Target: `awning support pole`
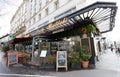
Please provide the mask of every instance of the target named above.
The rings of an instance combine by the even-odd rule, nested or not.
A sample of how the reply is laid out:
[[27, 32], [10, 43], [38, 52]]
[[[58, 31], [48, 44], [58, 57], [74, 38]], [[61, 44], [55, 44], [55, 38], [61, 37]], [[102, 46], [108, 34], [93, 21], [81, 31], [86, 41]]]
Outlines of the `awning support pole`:
[[32, 45], [32, 55], [31, 60], [33, 63], [34, 59], [34, 43], [35, 45], [34, 41], [35, 43], [35, 38], [33, 36]]

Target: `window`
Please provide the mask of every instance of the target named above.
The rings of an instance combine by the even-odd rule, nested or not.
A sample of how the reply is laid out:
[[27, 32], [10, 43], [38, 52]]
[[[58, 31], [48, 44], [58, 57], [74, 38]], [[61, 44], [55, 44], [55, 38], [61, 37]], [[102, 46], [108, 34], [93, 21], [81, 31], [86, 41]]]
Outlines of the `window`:
[[59, 5], [59, 1], [58, 0], [54, 2], [55, 6], [55, 10], [58, 9]]
[[46, 0], [46, 5], [49, 1], [50, 0]]
[[33, 23], [33, 19], [31, 19], [31, 26]]
[[45, 11], [46, 17], [48, 14], [48, 8], [46, 8]]
[[39, 10], [41, 10], [41, 5], [42, 3], [40, 1], [39, 6]]
[[31, 26], [31, 21], [29, 21], [29, 26]]
[[34, 14], [36, 14], [36, 8], [34, 6]]
[[34, 11], [34, 15], [36, 12], [36, 0], [34, 2], [34, 7], [33, 5]]
[[39, 21], [41, 18], [41, 14], [39, 14]]
[[33, 25], [35, 23], [36, 19], [34, 17], [33, 20]]

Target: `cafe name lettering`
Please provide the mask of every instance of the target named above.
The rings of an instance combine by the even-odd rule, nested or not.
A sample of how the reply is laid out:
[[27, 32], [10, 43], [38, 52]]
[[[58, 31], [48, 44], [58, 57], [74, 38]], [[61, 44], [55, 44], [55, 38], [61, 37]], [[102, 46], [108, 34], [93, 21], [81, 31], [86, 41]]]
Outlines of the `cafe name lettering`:
[[37, 30], [37, 34], [45, 33], [45, 29], [50, 30], [54, 30], [55, 28], [68, 22], [68, 20], [69, 19], [65, 18], [64, 19], [57, 21], [54, 23], [49, 24], [47, 27], [41, 28]]
[[57, 21], [54, 23], [52, 23], [47, 26], [47, 29], [52, 30], [50, 29], [54, 29], [54, 28], [64, 24], [67, 23], [68, 19], [67, 18], [63, 18], [65, 19]]
[[41, 28], [37, 30], [37, 34], [45, 33], [45, 29], [43, 28]]

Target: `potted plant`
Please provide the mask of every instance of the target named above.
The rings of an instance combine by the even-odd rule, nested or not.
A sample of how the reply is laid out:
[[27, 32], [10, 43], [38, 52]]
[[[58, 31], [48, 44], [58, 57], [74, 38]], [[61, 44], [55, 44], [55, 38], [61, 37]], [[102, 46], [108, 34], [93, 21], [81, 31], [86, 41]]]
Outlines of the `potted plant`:
[[80, 52], [74, 52], [72, 55], [72, 60], [71, 58], [72, 62], [72, 68], [75, 69], [81, 69], [81, 59], [79, 53]]
[[74, 69], [80, 69], [81, 67], [81, 59], [79, 53], [80, 52], [71, 52], [69, 56], [68, 61], [71, 65], [71, 68]]
[[81, 46], [80, 55], [80, 56], [82, 60], [82, 67], [84, 68], [88, 68], [89, 63], [89, 59], [90, 59], [92, 55], [90, 49], [86, 46], [82, 47]]
[[51, 55], [48, 55], [45, 59], [45, 67], [48, 68], [55, 68], [55, 62]]
[[30, 54], [26, 53], [24, 57], [22, 57], [21, 61], [22, 59], [22, 63], [26, 63], [30, 61]]
[[7, 56], [7, 52], [10, 50], [9, 46], [4, 46], [2, 49], [2, 50], [4, 53], [5, 58]]

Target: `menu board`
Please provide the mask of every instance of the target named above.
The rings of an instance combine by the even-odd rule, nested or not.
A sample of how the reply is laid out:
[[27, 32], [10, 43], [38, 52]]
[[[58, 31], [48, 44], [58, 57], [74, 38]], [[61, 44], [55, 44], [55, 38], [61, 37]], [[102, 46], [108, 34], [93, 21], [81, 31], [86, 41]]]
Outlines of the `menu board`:
[[46, 57], [47, 51], [48, 50], [41, 50], [40, 58], [41, 57]]
[[89, 39], [87, 38], [81, 38], [81, 44], [82, 46], [86, 46], [89, 47], [90, 46], [89, 42]]
[[67, 72], [67, 52], [65, 51], [57, 51], [57, 55], [56, 64], [56, 71], [58, 71], [58, 68], [65, 68]]
[[81, 45], [82, 47], [86, 47], [86, 53], [90, 52], [91, 51], [90, 38], [81, 38]]
[[8, 52], [7, 59], [7, 65], [9, 66], [11, 64], [17, 64], [18, 62], [18, 53], [16, 52]]

